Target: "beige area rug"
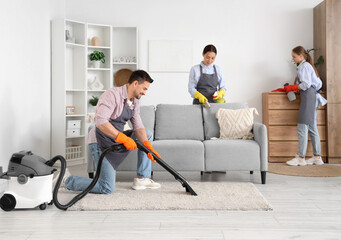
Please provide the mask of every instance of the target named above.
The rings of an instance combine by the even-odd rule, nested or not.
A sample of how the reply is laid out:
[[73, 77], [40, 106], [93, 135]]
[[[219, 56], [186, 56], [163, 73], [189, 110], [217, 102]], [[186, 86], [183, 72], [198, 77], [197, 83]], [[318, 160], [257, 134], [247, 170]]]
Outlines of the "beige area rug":
[[318, 166], [314, 165], [306, 166], [290, 166], [285, 163], [269, 163], [268, 168], [268, 172], [284, 175], [298, 176], [307, 177], [336, 177], [341, 176], [341, 166], [332, 165], [326, 164]]
[[[251, 183], [219, 182], [191, 182], [190, 185], [199, 196], [193, 196], [185, 192], [185, 190], [179, 182], [176, 181], [172, 182], [163, 182], [160, 189], [136, 191], [131, 189], [132, 182], [120, 182], [116, 183], [116, 188], [114, 193], [108, 195], [100, 194], [89, 194], [67, 210], [74, 211], [84, 210], [88, 211], [129, 210], [220, 210], [271, 210], [273, 209], [256, 187]], [[74, 193], [65, 189], [61, 189], [58, 199], [63, 205], [74, 196]]]

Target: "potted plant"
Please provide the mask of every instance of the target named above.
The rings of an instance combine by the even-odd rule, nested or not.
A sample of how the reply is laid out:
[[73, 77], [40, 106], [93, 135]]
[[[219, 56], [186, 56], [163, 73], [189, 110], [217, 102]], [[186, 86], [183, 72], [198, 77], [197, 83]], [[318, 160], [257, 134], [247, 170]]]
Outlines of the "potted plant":
[[98, 102], [98, 97], [96, 96], [92, 96], [91, 100], [90, 98], [89, 100], [89, 104], [93, 105], [91, 106], [96, 106]]
[[90, 61], [92, 61], [94, 65], [95, 68], [99, 68], [100, 62], [105, 63], [105, 56], [103, 52], [95, 51], [92, 53], [91, 53], [89, 57], [90, 57]]

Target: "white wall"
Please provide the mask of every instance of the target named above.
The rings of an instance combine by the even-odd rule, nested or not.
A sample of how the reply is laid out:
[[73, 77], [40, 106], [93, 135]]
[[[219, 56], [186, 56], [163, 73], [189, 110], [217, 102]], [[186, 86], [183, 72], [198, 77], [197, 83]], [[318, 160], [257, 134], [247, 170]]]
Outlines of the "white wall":
[[[1, 107], [0, 128], [0, 166], [7, 170], [8, 163], [12, 154], [21, 150], [31, 150], [35, 153], [46, 158], [50, 158], [50, 138], [51, 70], [50, 51], [51, 53], [50, 21], [56, 17], [65, 18], [65, 2], [58, 0], [12, 0], [10, 1], [2, 1], [0, 9], [0, 28], [1, 32], [0, 43], [1, 48], [0, 67], [1, 71], [0, 98]], [[0, 182], [0, 193], [1, 191], [1, 180]]]
[[[319, 4], [322, 0], [256, 0], [173, 0], [169, 1], [141, 0], [67, 0], [66, 5], [66, 18], [89, 22], [107, 24], [118, 26], [137, 26], [139, 30], [139, 54], [140, 68], [148, 71], [148, 40], [193, 40], [194, 58], [193, 64], [198, 64], [202, 59], [202, 51], [205, 45], [212, 43], [218, 48], [218, 54], [215, 63], [221, 67], [225, 76], [227, 87], [227, 101], [231, 102], [242, 101], [248, 102], [249, 106], [256, 107], [261, 115], [261, 94], [281, 86], [286, 82], [293, 82], [296, 67], [291, 62], [291, 49], [298, 45], [302, 45], [307, 48], [313, 48], [313, 7]], [[140, 100], [143, 105], [155, 105], [159, 103], [191, 104], [192, 100], [187, 90], [188, 78], [188, 73], [150, 73], [155, 81], [151, 86], [146, 96]], [[261, 117], [256, 119], [261, 122]]]
[[[185, 0], [160, 1], [150, 0], [70, 0], [66, 1], [54, 0], [13, 0], [2, 2], [0, 10], [0, 20], [2, 55], [0, 62], [1, 75], [0, 98], [2, 109], [0, 121], [0, 166], [7, 168], [8, 161], [13, 153], [26, 148], [46, 158], [50, 157], [50, 95], [51, 91], [50, 24], [51, 19], [65, 17], [76, 20], [120, 26], [137, 26], [139, 30], [139, 53], [140, 68], [148, 70], [148, 40], [194, 40], [194, 65], [202, 60], [201, 51], [206, 44], [213, 43], [218, 49], [217, 63], [223, 70], [228, 88], [227, 101], [245, 101], [254, 106], [261, 112], [261, 93], [279, 87], [284, 83], [292, 80], [295, 73], [295, 67], [290, 61], [290, 50], [298, 44], [309, 48], [313, 46], [312, 8], [323, 0], [256, 0]], [[141, 100], [144, 105], [163, 103], [190, 104], [192, 100], [187, 91], [188, 73], [150, 73], [155, 80], [146, 96]]]

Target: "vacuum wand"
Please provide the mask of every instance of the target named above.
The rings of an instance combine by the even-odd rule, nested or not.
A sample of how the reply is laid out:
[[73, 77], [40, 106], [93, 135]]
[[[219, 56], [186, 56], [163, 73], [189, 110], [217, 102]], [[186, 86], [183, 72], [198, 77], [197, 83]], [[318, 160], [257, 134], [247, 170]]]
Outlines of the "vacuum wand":
[[137, 140], [134, 141], [136, 142], [138, 149], [139, 149], [147, 154], [150, 153], [152, 154], [157, 163], [174, 176], [176, 180], [178, 180], [186, 190], [186, 192], [192, 193], [190, 194], [196, 196], [197, 196], [196, 192], [194, 191], [183, 176], [176, 171], [160, 158], [158, 157], [151, 151], [140, 142]]

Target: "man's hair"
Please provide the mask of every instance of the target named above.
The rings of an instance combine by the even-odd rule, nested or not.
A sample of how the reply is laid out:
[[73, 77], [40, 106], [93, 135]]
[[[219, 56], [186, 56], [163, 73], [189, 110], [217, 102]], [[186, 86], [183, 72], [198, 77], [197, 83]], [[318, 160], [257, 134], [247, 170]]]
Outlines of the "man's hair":
[[134, 81], [138, 81], [139, 84], [141, 84], [146, 81], [147, 81], [152, 84], [153, 80], [149, 75], [148, 73], [143, 70], [137, 70], [133, 72], [130, 77], [128, 83], [130, 84], [134, 82]]

